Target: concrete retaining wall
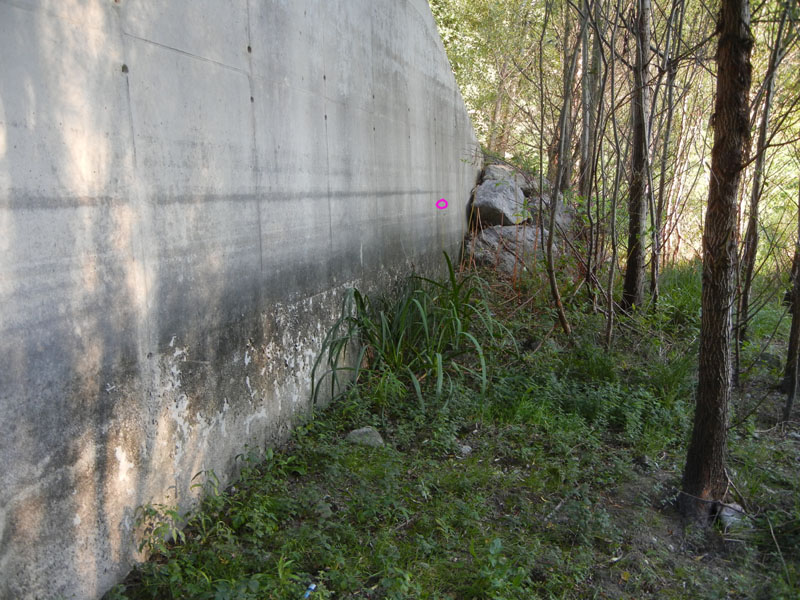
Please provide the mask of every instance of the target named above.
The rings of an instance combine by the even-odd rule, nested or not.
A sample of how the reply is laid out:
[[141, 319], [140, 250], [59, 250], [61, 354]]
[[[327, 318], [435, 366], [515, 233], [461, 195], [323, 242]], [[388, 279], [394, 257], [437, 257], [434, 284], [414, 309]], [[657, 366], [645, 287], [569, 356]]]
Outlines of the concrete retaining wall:
[[[225, 477], [234, 473], [234, 457], [246, 448], [261, 448], [284, 436], [295, 415], [307, 408], [310, 367], [346, 286], [377, 286], [402, 269], [440, 263], [441, 250], [457, 251], [464, 227], [464, 210], [477, 170], [469, 161], [475, 138], [426, 0], [0, 0], [0, 460], [0, 598], [93, 598], [125, 574], [136, 556], [133, 529], [135, 507], [150, 502], [192, 505], [191, 478], [204, 469]], [[447, 210], [436, 210], [440, 197], [451, 202]]]

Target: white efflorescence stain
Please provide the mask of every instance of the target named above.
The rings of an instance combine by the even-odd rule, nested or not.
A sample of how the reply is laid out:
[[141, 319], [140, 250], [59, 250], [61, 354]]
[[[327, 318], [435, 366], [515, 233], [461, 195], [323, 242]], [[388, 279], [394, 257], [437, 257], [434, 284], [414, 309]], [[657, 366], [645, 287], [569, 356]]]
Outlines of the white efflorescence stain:
[[127, 483], [129, 479], [129, 474], [133, 469], [134, 465], [128, 458], [122, 447], [118, 446], [115, 449], [115, 455], [119, 465], [119, 471], [118, 480], [122, 483]]

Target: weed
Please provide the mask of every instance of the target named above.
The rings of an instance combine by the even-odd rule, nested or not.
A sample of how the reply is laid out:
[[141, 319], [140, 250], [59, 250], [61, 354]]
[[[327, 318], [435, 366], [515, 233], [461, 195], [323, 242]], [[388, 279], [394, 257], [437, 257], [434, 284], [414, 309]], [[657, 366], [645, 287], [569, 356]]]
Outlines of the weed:
[[138, 548], [139, 552], [145, 551], [149, 553], [168, 553], [168, 543], [173, 541], [179, 543], [185, 542], [185, 536], [182, 528], [185, 522], [176, 508], [161, 504], [147, 504], [137, 508], [135, 516], [135, 526], [141, 533], [141, 541]]
[[[414, 275], [404, 281], [396, 295], [375, 300], [354, 289], [349, 290], [344, 299], [341, 314], [324, 340], [322, 349], [312, 371], [312, 396], [316, 402], [323, 380], [329, 377], [331, 397], [339, 397], [343, 388], [342, 374], [350, 374], [353, 381], [358, 382], [362, 371], [366, 371], [380, 408], [413, 392], [421, 408], [425, 409], [427, 392], [432, 392], [435, 399], [450, 398], [454, 389], [453, 376], [474, 375], [479, 379], [481, 392], [485, 392], [488, 379], [486, 358], [484, 347], [470, 330], [473, 322], [479, 323], [486, 338], [492, 344], [500, 343], [500, 336], [508, 333], [493, 316], [482, 296], [481, 282], [472, 274], [459, 279], [449, 257], [445, 254], [449, 279], [442, 282]], [[348, 360], [348, 352], [357, 348], [356, 360]], [[462, 359], [469, 355], [473, 357], [477, 364]], [[328, 369], [320, 373], [323, 364]]]

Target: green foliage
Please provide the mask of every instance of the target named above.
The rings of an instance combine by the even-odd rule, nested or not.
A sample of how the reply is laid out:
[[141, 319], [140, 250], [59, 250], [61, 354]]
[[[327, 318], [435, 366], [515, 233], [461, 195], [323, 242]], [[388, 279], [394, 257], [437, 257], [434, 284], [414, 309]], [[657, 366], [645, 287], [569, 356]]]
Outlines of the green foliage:
[[692, 337], [699, 334], [701, 313], [700, 309], [702, 265], [700, 261], [693, 261], [678, 268], [665, 269], [660, 282], [661, 294], [657, 313], [652, 317], [657, 320], [652, 324], [656, 330], [685, 339]]
[[[186, 517], [169, 507], [142, 507], [139, 522], [151, 559], [107, 595], [108, 599], [171, 598], [301, 598], [310, 583], [318, 585], [311, 598], [529, 599], [534, 598], [792, 598], [797, 591], [800, 508], [795, 455], [786, 439], [765, 445], [745, 431], [732, 436], [732, 473], [745, 496], [767, 507], [776, 489], [789, 492], [791, 500], [762, 513], [746, 529], [685, 532], [672, 508], [692, 410], [698, 300], [685, 290], [698, 288], [699, 270], [689, 266], [681, 273], [665, 272], [664, 317], [643, 312], [622, 322], [613, 353], [601, 347], [603, 320], [574, 311], [569, 318], [579, 326], [573, 347], [559, 337], [520, 353], [497, 332], [509, 330], [539, 338], [546, 329], [538, 311], [502, 313], [504, 303], [489, 304], [476, 280], [431, 281], [417, 278], [392, 301], [363, 299], [364, 314], [345, 314], [338, 326], [355, 329], [341, 347], [366, 339], [374, 350], [355, 353], [370, 359], [324, 414], [296, 428], [288, 448], [239, 457], [241, 478], [226, 492], [212, 472], [198, 474], [195, 485], [206, 493], [202, 509]], [[430, 335], [450, 326], [449, 344], [430, 346], [446, 357], [463, 338], [441, 313], [452, 312], [484, 350], [485, 370], [482, 375], [476, 350], [441, 363], [443, 392], [437, 397], [437, 364], [423, 355]], [[366, 449], [344, 442], [347, 431], [369, 423], [381, 427], [387, 446]], [[713, 549], [723, 535], [737, 535], [735, 549], [721, 553]], [[410, 362], [425, 402], [418, 402], [404, 360]], [[409, 336], [422, 346], [415, 352], [403, 345]]]
[[[481, 282], [473, 274], [458, 278], [449, 256], [445, 255], [449, 278], [442, 282], [418, 276], [411, 276], [402, 282], [396, 294], [375, 300], [354, 289], [349, 290], [345, 297], [341, 314], [324, 340], [322, 350], [312, 370], [313, 396], [316, 401], [324, 377], [329, 377], [331, 395], [335, 397], [343, 392], [344, 384], [341, 374], [349, 374], [356, 383], [362, 375], [368, 381], [376, 403], [384, 410], [389, 405], [401, 401], [412, 392], [423, 409], [430, 394], [436, 399], [449, 398], [455, 391], [454, 375], [474, 375], [480, 382], [480, 390], [485, 393], [488, 377], [484, 344], [503, 344], [502, 335], [507, 332], [492, 316], [482, 295]], [[478, 325], [486, 341], [480, 343], [472, 331], [473, 324]], [[348, 355], [357, 349], [354, 361]], [[323, 363], [327, 370], [319, 373]], [[505, 343], [514, 341], [506, 337]]]
[[141, 531], [142, 540], [139, 545], [139, 552], [145, 550], [149, 553], [159, 552], [163, 553], [168, 551], [168, 543], [173, 540], [180, 542], [184, 541], [185, 537], [182, 527], [184, 522], [177, 510], [172, 507], [162, 504], [148, 505], [137, 507], [135, 518], [135, 527]]

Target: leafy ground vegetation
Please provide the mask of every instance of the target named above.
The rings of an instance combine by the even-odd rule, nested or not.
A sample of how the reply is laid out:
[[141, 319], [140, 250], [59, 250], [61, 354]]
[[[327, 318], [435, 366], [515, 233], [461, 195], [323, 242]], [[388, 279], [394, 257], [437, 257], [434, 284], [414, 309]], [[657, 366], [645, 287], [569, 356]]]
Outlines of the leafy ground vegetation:
[[[605, 348], [605, 316], [588, 311], [579, 290], [564, 295], [575, 334], [566, 340], [555, 327], [544, 282], [530, 277], [513, 287], [506, 282], [453, 273], [442, 283], [412, 276], [390, 299], [370, 299], [353, 292], [343, 316], [330, 335], [314, 377], [321, 386], [338, 379], [339, 397], [296, 430], [287, 447], [242, 457], [241, 479], [224, 491], [211, 472], [197, 476], [208, 495], [200, 511], [186, 517], [163, 505], [142, 507], [138, 517], [151, 558], [105, 598], [300, 599], [313, 582], [311, 598], [470, 599], [597, 598], [797, 598], [800, 593], [800, 486], [796, 474], [800, 452], [796, 423], [775, 427], [783, 399], [773, 387], [780, 378], [787, 324], [778, 299], [759, 312], [741, 356], [743, 371], [729, 434], [730, 496], [747, 511], [705, 530], [683, 523], [674, 507], [691, 423], [699, 323], [700, 272], [692, 263], [663, 273], [660, 310], [619, 318], [612, 349]], [[374, 449], [347, 443], [347, 432], [368, 425], [378, 428], [387, 444]], [[363, 342], [361, 352], [352, 352], [356, 337]], [[343, 386], [345, 374], [357, 384]]]

